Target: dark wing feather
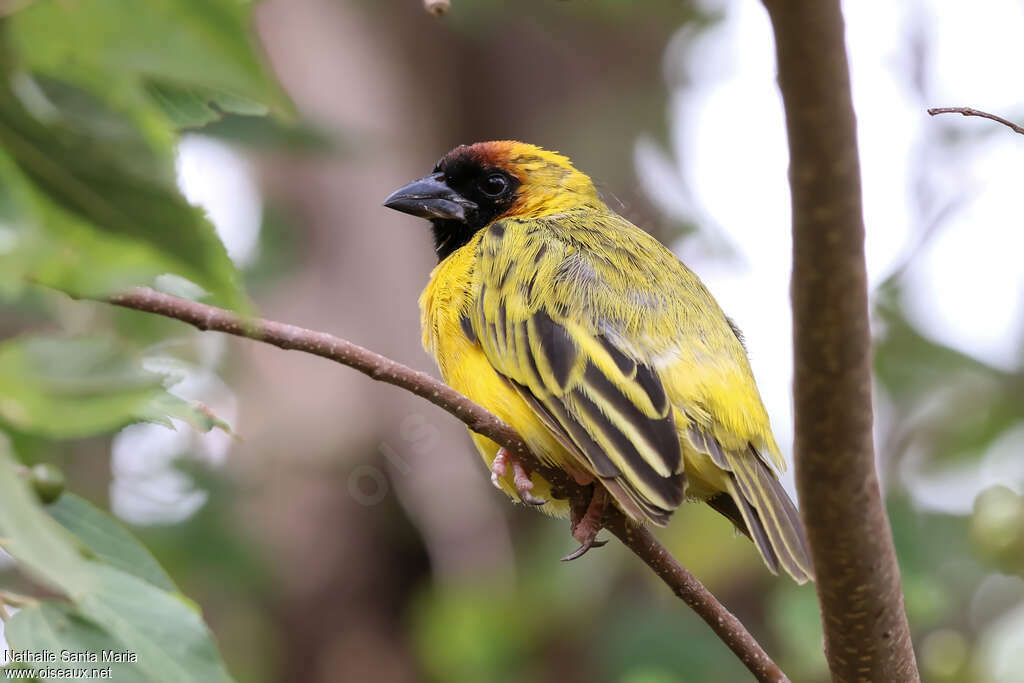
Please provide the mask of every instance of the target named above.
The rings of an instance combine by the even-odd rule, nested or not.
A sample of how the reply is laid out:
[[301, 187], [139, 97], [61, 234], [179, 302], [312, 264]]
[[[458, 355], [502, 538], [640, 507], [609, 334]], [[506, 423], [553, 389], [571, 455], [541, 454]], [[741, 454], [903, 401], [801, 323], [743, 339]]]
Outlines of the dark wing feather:
[[671, 406], [657, 373], [600, 331], [602, 320], [588, 319], [580, 308], [570, 317], [563, 308], [539, 301], [535, 295], [538, 290], [550, 291], [554, 273], [572, 272], [581, 277], [588, 267], [577, 254], [566, 271], [566, 259], [557, 260], [563, 249], [535, 234], [534, 241], [519, 245], [513, 252], [528, 255], [529, 268], [519, 268], [499, 242], [524, 237], [521, 229], [504, 229], [499, 235], [492, 229], [484, 237], [478, 253], [478, 301], [470, 313], [471, 325], [489, 362], [524, 398], [548, 430], [574, 455], [584, 469], [601, 478], [627, 511], [635, 517], [665, 524], [670, 513], [683, 501], [685, 484], [679, 440]]
[[697, 450], [709, 456], [714, 463], [729, 473], [729, 491], [708, 500], [709, 505], [731, 520], [740, 530], [751, 538], [769, 569], [776, 573], [781, 567], [801, 584], [813, 576], [811, 562], [799, 514], [781, 484], [755, 449], [751, 446], [740, 454], [724, 449], [715, 437], [692, 423], [688, 431], [689, 440]]

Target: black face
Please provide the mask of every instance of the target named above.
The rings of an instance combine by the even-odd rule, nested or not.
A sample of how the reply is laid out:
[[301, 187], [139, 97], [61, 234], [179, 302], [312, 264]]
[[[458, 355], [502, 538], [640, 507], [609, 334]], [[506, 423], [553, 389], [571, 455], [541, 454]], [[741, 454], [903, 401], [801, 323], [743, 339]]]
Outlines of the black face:
[[384, 205], [392, 209], [430, 219], [438, 259], [442, 260], [468, 242], [476, 232], [503, 214], [515, 200], [520, 181], [514, 176], [502, 169], [481, 161], [476, 154], [450, 153], [438, 163], [431, 175], [413, 182], [395, 192], [385, 200]]

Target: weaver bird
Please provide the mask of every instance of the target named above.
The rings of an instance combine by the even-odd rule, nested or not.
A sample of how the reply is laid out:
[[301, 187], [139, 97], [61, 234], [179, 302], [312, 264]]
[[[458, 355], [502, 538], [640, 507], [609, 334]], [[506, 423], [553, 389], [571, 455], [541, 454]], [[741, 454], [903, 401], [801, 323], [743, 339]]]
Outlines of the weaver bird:
[[540, 461], [568, 472], [581, 484], [594, 484], [590, 504], [578, 512], [552, 496], [550, 484], [494, 442], [476, 433], [471, 436], [492, 472], [492, 481], [509, 495], [557, 516], [573, 512], [573, 535], [582, 545], [568, 560], [593, 547], [608, 497], [634, 522], [664, 525], [684, 500], [704, 500], [752, 539], [771, 572], [783, 569], [800, 583], [811, 577], [811, 566], [799, 515], [775, 475], [785, 466], [754, 380], [740, 332], [725, 315], [698, 277], [655, 239], [605, 206], [588, 176], [576, 170], [565, 156], [516, 141], [495, 141], [457, 147], [443, 157], [432, 173], [397, 190], [385, 200], [384, 206], [430, 220], [438, 263], [420, 300], [424, 347], [436, 359], [445, 382], [514, 427]]

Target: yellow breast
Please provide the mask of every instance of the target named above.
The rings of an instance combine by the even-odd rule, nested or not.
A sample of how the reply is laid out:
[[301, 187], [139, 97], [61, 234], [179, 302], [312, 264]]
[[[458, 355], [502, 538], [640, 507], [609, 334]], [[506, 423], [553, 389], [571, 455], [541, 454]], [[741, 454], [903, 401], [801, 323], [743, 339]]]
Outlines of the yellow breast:
[[[462, 323], [466, 311], [473, 305], [472, 290], [474, 255], [480, 237], [479, 233], [472, 241], [447, 258], [435, 268], [420, 299], [421, 315], [424, 347], [435, 359], [445, 382], [515, 428], [539, 459], [557, 466], [570, 467], [573, 459], [538, 419], [530, 407], [491, 366], [482, 349]], [[569, 513], [566, 501], [553, 501], [548, 483], [534, 474], [534, 494], [551, 502], [540, 509], [550, 514], [564, 516]], [[489, 468], [500, 446], [487, 438], [471, 432], [474, 443]], [[501, 480], [502, 488], [509, 496], [518, 499], [514, 486], [508, 481]]]

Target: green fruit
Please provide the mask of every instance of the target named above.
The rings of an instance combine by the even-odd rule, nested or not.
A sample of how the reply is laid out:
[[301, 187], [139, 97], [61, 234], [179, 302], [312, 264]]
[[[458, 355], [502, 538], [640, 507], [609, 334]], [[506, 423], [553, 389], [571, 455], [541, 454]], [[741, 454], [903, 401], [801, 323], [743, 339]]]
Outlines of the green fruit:
[[983, 491], [976, 499], [970, 526], [972, 538], [983, 555], [993, 560], [998, 567], [1005, 571], [1016, 573], [1024, 569], [1024, 498], [1009, 488], [1001, 485], [997, 485]]
[[62, 494], [65, 488], [66, 482], [63, 472], [52, 464], [41, 463], [33, 466], [30, 471], [30, 482], [36, 494], [44, 504], [50, 504], [57, 500]]

